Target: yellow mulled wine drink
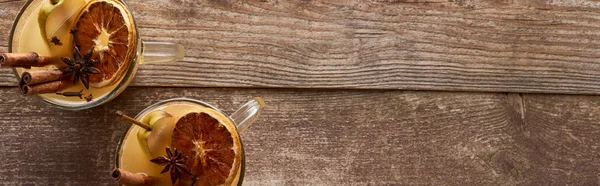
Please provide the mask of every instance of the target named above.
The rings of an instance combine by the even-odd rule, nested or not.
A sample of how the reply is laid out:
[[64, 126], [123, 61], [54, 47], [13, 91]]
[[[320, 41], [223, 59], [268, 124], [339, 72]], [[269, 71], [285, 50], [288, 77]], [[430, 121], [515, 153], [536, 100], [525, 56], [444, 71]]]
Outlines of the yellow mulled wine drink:
[[150, 106], [133, 118], [124, 115], [120, 112], [117, 113], [134, 124], [126, 133], [117, 150], [117, 168], [109, 175], [121, 185], [155, 185], [159, 186], [182, 185], [241, 185], [245, 168], [244, 153], [240, 135], [254, 120], [265, 106], [260, 98], [250, 101], [229, 117], [214, 107], [201, 101], [184, 98], [178, 98], [164, 101]]
[[172, 61], [183, 58], [183, 47], [170, 43], [143, 43], [139, 38], [136, 25], [133, 16], [123, 1], [119, 0], [28, 0], [15, 20], [9, 40], [9, 53], [0, 54], [0, 67], [12, 67], [19, 80], [19, 91], [25, 95], [38, 95], [44, 101], [62, 109], [79, 110], [93, 107], [111, 100], [123, 91], [132, 79], [138, 67], [144, 60], [143, 48], [162, 49], [163, 56], [162, 61]]

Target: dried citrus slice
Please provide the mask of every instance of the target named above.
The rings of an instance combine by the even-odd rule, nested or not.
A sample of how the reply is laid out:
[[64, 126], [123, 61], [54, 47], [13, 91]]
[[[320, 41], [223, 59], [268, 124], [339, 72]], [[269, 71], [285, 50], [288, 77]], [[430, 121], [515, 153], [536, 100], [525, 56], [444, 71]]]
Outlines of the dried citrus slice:
[[[238, 173], [240, 172], [242, 157], [242, 146], [237, 131], [231, 122], [221, 114], [211, 110], [208, 111], [205, 110], [197, 112], [191, 112], [183, 116], [176, 122], [171, 140], [172, 146], [182, 151], [183, 155], [189, 158], [185, 163], [190, 169], [191, 173], [195, 175], [197, 179], [196, 185], [230, 185], [237, 180]], [[180, 179], [184, 181], [190, 179]]]
[[137, 42], [137, 36], [132, 15], [128, 11], [124, 4], [116, 0], [93, 0], [88, 3], [81, 13], [76, 22], [75, 27], [78, 31], [78, 38], [81, 45], [80, 51], [87, 51], [94, 47], [94, 59], [98, 60], [100, 63], [94, 66], [103, 73], [95, 75], [90, 75], [90, 85], [93, 87], [102, 87], [114, 84], [119, 81], [128, 68], [134, 56]]

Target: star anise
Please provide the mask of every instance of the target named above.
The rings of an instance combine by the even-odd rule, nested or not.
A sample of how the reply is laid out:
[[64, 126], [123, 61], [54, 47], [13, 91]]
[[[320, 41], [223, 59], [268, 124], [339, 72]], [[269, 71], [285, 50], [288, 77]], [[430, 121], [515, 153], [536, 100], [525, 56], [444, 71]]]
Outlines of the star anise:
[[195, 180], [195, 177], [188, 171], [188, 167], [184, 164], [187, 161], [188, 157], [182, 157], [182, 153], [175, 148], [172, 153], [170, 149], [171, 148], [167, 147], [166, 146], [166, 150], [167, 156], [160, 156], [151, 160], [150, 161], [161, 166], [165, 166], [165, 168], [161, 171], [161, 175], [162, 174], [170, 170], [171, 179], [173, 186], [177, 180], [178, 180], [182, 173], [188, 174], [188, 175], [192, 176], [192, 180]]
[[80, 79], [86, 89], [89, 89], [89, 74], [98, 74], [102, 72], [93, 66], [100, 63], [96, 60], [91, 59], [93, 54], [93, 47], [89, 50], [82, 56], [80, 52], [80, 45], [79, 41], [77, 37], [77, 29], [72, 29], [70, 33], [74, 36], [74, 43], [75, 45], [73, 51], [73, 59], [67, 57], [63, 57], [62, 61], [69, 66], [63, 71], [63, 75], [74, 73], [73, 79], [73, 83], [75, 83]]

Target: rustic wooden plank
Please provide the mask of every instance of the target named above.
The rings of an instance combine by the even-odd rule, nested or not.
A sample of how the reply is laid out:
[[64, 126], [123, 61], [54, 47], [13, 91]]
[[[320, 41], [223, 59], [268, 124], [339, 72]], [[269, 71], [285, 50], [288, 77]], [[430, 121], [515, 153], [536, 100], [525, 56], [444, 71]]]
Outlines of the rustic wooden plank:
[[[2, 7], [0, 10], [0, 53], [8, 52], [8, 41], [13, 22], [20, 8], [25, 2], [23, 1], [4, 1], [0, 0], [0, 7]], [[12, 86], [16, 85], [17, 81], [14, 74], [12, 70], [4, 68], [0, 68], [0, 86], [4, 86], [8, 85]]]
[[[148, 0], [144, 1], [127, 1], [134, 11], [143, 39], [150, 41], [174, 41], [186, 46], [186, 59], [176, 63], [144, 65], [132, 85], [141, 86], [253, 87], [281, 87], [436, 90], [523, 92], [565, 93], [570, 94], [600, 94], [600, 38], [600, 2], [593, 0], [478, 1], [470, 0], [447, 1], [435, 0], [394, 1], [342, 1], [330, 0], [297, 2], [293, 1], [172, 1]], [[23, 1], [2, 2], [3, 9], [0, 13], [0, 42], [5, 44], [10, 23]], [[0, 79], [1, 85], [15, 85], [16, 81], [6, 69]]]
[[[548, 175], [534, 180], [541, 183], [548, 177], [558, 177], [567, 176], [579, 179], [578, 181], [570, 180], [561, 181], [557, 180], [549, 180], [547, 185], [596, 185], [600, 185], [600, 176], [598, 172], [600, 164], [600, 126], [599, 122], [600, 104], [598, 97], [586, 96], [537, 95], [527, 95], [523, 101], [525, 106], [523, 109], [525, 113], [523, 122], [515, 127], [519, 135], [515, 135], [515, 139], [524, 141], [518, 146], [529, 149], [508, 158], [517, 160], [513, 162], [506, 161], [507, 165], [514, 166], [511, 171], [518, 173], [523, 173], [523, 177], [540, 174]], [[535, 166], [531, 164], [542, 164], [546, 166], [543, 170]], [[520, 156], [529, 157], [525, 161]]]
[[66, 185], [105, 185], [111, 181], [106, 177], [114, 162], [114, 151], [127, 125], [111, 114], [118, 109], [132, 115], [158, 100], [183, 96], [204, 100], [221, 108], [228, 113], [252, 97], [263, 96], [268, 106], [262, 117], [243, 136], [247, 157], [246, 185], [516, 185], [600, 185], [598, 153], [600, 109], [598, 97], [527, 95], [523, 98], [516, 94], [488, 93], [452, 93], [348, 90], [240, 89], [202, 88], [136, 88], [128, 89], [114, 101], [93, 109], [75, 112], [55, 110], [31, 97], [23, 98], [12, 88], [0, 88], [0, 162], [0, 182], [11, 185]]

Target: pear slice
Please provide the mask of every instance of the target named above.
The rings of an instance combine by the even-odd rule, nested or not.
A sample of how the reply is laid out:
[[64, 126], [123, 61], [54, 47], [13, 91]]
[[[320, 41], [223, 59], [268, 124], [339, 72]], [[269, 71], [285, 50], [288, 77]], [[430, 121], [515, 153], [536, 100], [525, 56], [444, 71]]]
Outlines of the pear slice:
[[46, 29], [46, 23], [49, 16], [52, 11], [57, 7], [61, 5], [64, 1], [65, 0], [46, 0], [40, 10], [38, 14], [38, 26], [39, 26], [42, 37], [42, 38], [46, 39], [46, 43], [48, 43]]
[[164, 149], [170, 144], [173, 131], [174, 124], [174, 120], [172, 115], [166, 112], [161, 110], [157, 110], [150, 113], [145, 117], [143, 118], [142, 122], [147, 124], [151, 127], [151, 131], [141, 128], [138, 131], [137, 137], [141, 147], [144, 152], [151, 157], [155, 157], [164, 154]]
[[[61, 40], [65, 44], [71, 40], [70, 37], [69, 32], [75, 21], [77, 17], [86, 5], [90, 0], [47, 0], [42, 7], [39, 12], [38, 17], [38, 22], [40, 29], [40, 33], [47, 43], [54, 37], [56, 37]], [[53, 45], [50, 45], [52, 49]]]

